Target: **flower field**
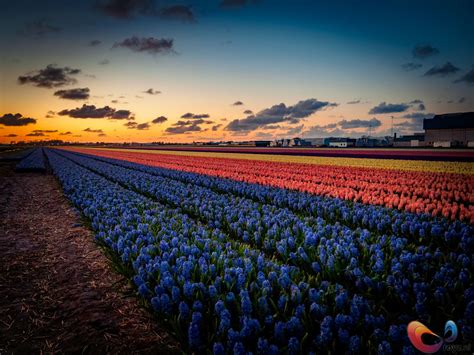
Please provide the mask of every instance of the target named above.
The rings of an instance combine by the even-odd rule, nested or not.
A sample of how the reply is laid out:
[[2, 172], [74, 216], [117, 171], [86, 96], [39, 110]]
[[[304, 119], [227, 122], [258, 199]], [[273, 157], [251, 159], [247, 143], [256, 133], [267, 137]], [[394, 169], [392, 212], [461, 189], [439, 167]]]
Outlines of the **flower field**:
[[[81, 151], [105, 157], [121, 159], [147, 165], [179, 170], [269, 186], [306, 192], [312, 194], [331, 197], [404, 210], [415, 213], [422, 213], [454, 219], [459, 219], [474, 222], [474, 172], [468, 163], [450, 163], [450, 167], [459, 164], [459, 170], [466, 173], [449, 173], [442, 171], [443, 163], [438, 163], [440, 170], [431, 172], [421, 171], [409, 171], [368, 167], [305, 164], [208, 157], [141, 153], [136, 151], [86, 150]], [[396, 160], [394, 166], [401, 165]], [[434, 167], [435, 162], [427, 162]]]
[[132, 280], [140, 295], [189, 352], [213, 352], [217, 354], [272, 353], [414, 353], [406, 332], [407, 324], [414, 319], [439, 328], [449, 319], [455, 321], [465, 342], [473, 341], [474, 310], [472, 174], [465, 174], [331, 166], [247, 160], [208, 158], [191, 156], [105, 150], [49, 149], [45, 151], [51, 169], [62, 184], [65, 194], [90, 223], [98, 241], [109, 251], [117, 269]]

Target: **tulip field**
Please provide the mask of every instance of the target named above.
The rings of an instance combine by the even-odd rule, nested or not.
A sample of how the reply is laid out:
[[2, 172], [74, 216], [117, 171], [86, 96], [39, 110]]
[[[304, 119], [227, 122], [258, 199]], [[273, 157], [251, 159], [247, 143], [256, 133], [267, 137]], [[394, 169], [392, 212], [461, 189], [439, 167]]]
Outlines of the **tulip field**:
[[430, 325], [430, 329], [441, 329], [448, 319], [454, 321], [459, 329], [458, 343], [474, 342], [474, 164], [469, 161], [444, 161], [285, 156], [220, 153], [74, 148], [35, 149], [21, 167], [48, 165], [63, 187], [64, 193], [89, 223], [98, 243], [106, 249], [117, 269], [130, 279], [142, 300], [181, 343], [185, 352], [225, 354], [372, 353], [416, 353], [407, 336], [407, 324], [415, 320]]

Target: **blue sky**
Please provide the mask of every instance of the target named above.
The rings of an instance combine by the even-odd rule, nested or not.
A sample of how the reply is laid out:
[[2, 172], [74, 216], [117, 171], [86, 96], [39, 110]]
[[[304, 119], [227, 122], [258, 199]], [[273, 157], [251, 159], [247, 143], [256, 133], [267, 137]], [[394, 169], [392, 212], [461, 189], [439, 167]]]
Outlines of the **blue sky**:
[[[67, 138], [86, 141], [100, 134], [102, 140], [145, 140], [188, 141], [208, 139], [276, 138], [291, 135], [361, 135], [370, 131], [381, 135], [391, 132], [391, 116], [395, 116], [396, 132], [409, 133], [420, 129], [422, 119], [436, 113], [474, 110], [473, 66], [474, 62], [474, 1], [257, 1], [234, 0], [187, 2], [141, 0], [111, 0], [71, 2], [57, 1], [21, 1], [5, 2], [1, 18], [2, 93], [0, 104], [0, 115], [20, 113], [24, 117], [34, 118], [37, 123], [13, 125], [0, 118], [2, 140], [23, 139], [34, 130], [55, 131], [33, 138], [56, 137], [61, 133], [71, 132]], [[60, 69], [71, 68], [80, 70], [80, 74], [72, 74], [70, 80], [42, 85], [34, 78], [50, 65]], [[96, 113], [105, 106], [130, 112], [125, 121]], [[67, 97], [54, 94], [59, 90], [71, 90], [87, 87], [88, 97]], [[181, 118], [187, 112], [208, 115], [205, 120], [191, 122]], [[164, 115], [168, 120], [153, 125], [153, 119]], [[149, 88], [162, 93], [154, 95], [143, 93]], [[146, 39], [152, 38], [152, 48], [144, 47]], [[90, 134], [86, 127], [103, 132]], [[374, 109], [385, 101], [384, 110]], [[95, 46], [89, 45], [92, 40], [100, 41]], [[19, 76], [28, 77], [20, 84]], [[232, 105], [239, 100], [243, 105]]]

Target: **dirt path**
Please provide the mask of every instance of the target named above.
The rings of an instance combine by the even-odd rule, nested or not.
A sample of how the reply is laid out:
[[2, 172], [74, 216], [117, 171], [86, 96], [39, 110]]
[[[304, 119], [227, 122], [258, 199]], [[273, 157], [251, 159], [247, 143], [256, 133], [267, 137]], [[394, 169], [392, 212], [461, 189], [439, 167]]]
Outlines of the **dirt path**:
[[52, 176], [32, 173], [22, 174], [13, 173], [11, 163], [0, 163], [0, 354], [11, 353], [135, 353], [179, 353], [177, 342], [165, 332], [146, 311], [139, 307], [136, 298], [124, 296], [128, 289], [122, 278], [111, 270], [106, 259], [94, 243], [90, 231], [80, 224], [80, 220], [63, 195], [58, 184]]

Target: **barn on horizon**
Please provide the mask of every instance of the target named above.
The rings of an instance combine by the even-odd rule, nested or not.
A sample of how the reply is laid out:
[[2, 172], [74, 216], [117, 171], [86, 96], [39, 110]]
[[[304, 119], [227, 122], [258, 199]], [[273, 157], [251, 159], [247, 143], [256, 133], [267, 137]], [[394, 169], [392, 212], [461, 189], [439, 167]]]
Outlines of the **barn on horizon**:
[[474, 147], [474, 112], [464, 112], [460, 113], [453, 113], [436, 115], [431, 119], [423, 119], [423, 128], [425, 131], [425, 143], [427, 146], [440, 147]]

